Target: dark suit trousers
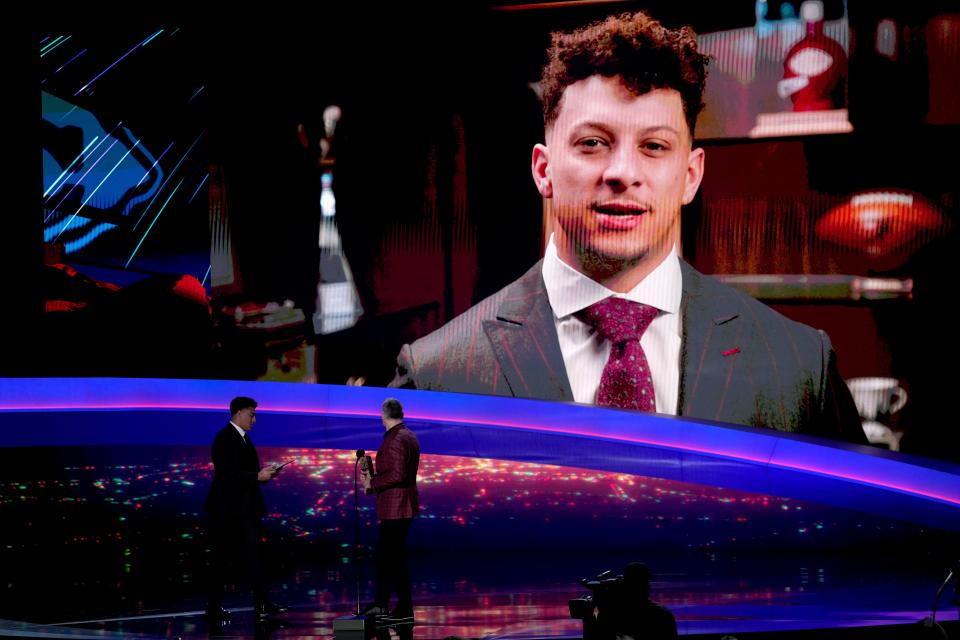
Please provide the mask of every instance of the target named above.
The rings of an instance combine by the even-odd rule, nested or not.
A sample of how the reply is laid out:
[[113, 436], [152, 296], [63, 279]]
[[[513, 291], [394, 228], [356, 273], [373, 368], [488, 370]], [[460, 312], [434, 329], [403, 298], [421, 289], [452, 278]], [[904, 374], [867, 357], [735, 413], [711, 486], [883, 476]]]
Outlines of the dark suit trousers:
[[253, 592], [255, 605], [267, 603], [267, 595], [263, 567], [261, 545], [261, 524], [259, 518], [226, 518], [210, 517], [211, 548], [213, 553], [208, 586], [208, 608], [214, 609], [222, 605], [224, 588], [228, 581], [229, 566], [233, 565], [235, 574], [237, 569], [242, 566]]
[[387, 608], [392, 590], [395, 586], [398, 601], [397, 609], [412, 609], [412, 593], [411, 580], [407, 560], [407, 540], [412, 518], [384, 519], [380, 521], [376, 560], [377, 572], [377, 586], [375, 604]]

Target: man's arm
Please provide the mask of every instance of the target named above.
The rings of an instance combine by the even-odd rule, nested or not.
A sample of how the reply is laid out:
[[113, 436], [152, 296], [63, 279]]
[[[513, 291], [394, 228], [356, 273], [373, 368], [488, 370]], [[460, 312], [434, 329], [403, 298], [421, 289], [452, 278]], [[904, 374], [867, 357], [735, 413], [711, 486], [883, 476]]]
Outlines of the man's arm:
[[370, 485], [374, 491], [380, 491], [397, 486], [403, 486], [405, 482], [404, 447], [396, 438], [387, 443], [382, 452], [378, 454], [376, 461], [377, 475], [372, 478]]
[[851, 394], [836, 365], [836, 356], [828, 336], [820, 330], [823, 365], [819, 397], [821, 398], [818, 424], [811, 425], [810, 434], [844, 440], [858, 444], [868, 444], [857, 408]]
[[274, 475], [268, 467], [257, 471], [251, 471], [243, 469], [242, 460], [242, 448], [238, 442], [231, 442], [227, 436], [233, 435], [228, 433], [220, 433], [213, 443], [212, 456], [216, 475], [231, 484], [246, 484], [251, 485], [268, 480]]

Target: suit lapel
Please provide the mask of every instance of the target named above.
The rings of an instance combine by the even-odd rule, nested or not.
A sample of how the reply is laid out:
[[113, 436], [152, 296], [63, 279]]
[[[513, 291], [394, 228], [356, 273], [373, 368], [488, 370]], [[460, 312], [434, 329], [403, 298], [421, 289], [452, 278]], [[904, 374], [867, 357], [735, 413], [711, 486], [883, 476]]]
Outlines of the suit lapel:
[[518, 397], [568, 401], [574, 400], [567, 375], [551, 309], [542, 278], [540, 261], [509, 289], [498, 311], [496, 319], [483, 321], [484, 330], [513, 396]]
[[737, 410], [738, 394], [732, 389], [739, 381], [736, 370], [739, 361], [750, 355], [742, 353], [744, 336], [740, 335], [745, 326], [734, 298], [710, 290], [710, 282], [686, 263], [681, 261], [683, 284], [682, 312], [683, 332], [681, 348], [680, 381], [678, 407], [680, 415], [705, 419], [719, 420]]
[[[737, 373], [738, 361], [750, 355], [742, 353], [745, 336], [740, 335], [745, 326], [736, 300], [712, 288], [709, 280], [681, 260], [683, 285], [682, 312], [683, 331], [680, 364], [679, 415], [718, 420], [740, 409], [734, 387], [740, 382]], [[511, 287], [500, 306], [496, 319], [483, 321], [484, 330], [513, 396], [566, 401], [572, 401], [573, 397], [541, 272], [541, 260]]]
[[[259, 471], [259, 457], [251, 438], [247, 432], [246, 437], [242, 436], [234, 430], [239, 438], [239, 445], [243, 451], [243, 455], [250, 469], [256, 468]], [[232, 424], [230, 429], [233, 429]]]

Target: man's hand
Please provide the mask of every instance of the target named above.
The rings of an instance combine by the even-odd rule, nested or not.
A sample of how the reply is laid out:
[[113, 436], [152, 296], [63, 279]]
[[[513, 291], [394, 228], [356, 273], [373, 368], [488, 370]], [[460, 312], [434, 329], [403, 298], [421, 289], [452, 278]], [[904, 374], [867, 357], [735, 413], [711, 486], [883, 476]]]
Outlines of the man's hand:
[[368, 471], [364, 469], [361, 469], [360, 476], [362, 484], [364, 488], [365, 492], [369, 493], [371, 488], [371, 477]]
[[262, 468], [258, 473], [257, 478], [259, 482], [266, 482], [272, 479], [276, 475], [277, 471], [275, 467], [271, 465]]

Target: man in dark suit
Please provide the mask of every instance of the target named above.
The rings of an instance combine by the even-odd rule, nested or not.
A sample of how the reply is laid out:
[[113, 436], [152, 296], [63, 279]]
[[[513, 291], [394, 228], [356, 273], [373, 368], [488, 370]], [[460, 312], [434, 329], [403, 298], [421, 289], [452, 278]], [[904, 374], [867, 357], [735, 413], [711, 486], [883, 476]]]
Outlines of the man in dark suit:
[[681, 206], [692, 202], [704, 173], [704, 150], [693, 146], [693, 132], [702, 103], [707, 57], [698, 51], [694, 32], [687, 27], [672, 31], [643, 13], [618, 15], [569, 33], [555, 33], [540, 87], [545, 121], [545, 142], [533, 148], [532, 173], [538, 190], [549, 205], [554, 227], [544, 258], [519, 279], [433, 333], [401, 349], [394, 386], [601, 404], [866, 442], [853, 401], [837, 370], [832, 346], [824, 333], [791, 321], [745, 295], [695, 271], [678, 256]]
[[[403, 411], [401, 403], [392, 397], [382, 403], [382, 421], [387, 432], [375, 458], [375, 473], [372, 477], [365, 469], [362, 473], [366, 493], [376, 493], [376, 512], [380, 521], [376, 560], [377, 572], [375, 601], [364, 613], [384, 617], [387, 622], [412, 622], [414, 617], [411, 582], [407, 561], [407, 539], [410, 526], [419, 511], [418, 491], [416, 482], [420, 455], [419, 443], [415, 435], [403, 422]], [[388, 611], [391, 590], [395, 587], [397, 596], [397, 607]]]
[[253, 590], [256, 616], [261, 619], [283, 612], [285, 608], [270, 602], [267, 595], [261, 552], [261, 517], [267, 513], [259, 484], [270, 481], [279, 472], [276, 465], [260, 466], [259, 456], [248, 434], [255, 424], [257, 401], [248, 397], [235, 397], [230, 404], [231, 420], [219, 431], [212, 446], [214, 477], [204, 508], [209, 514], [213, 559], [206, 615], [213, 623], [229, 619], [229, 613], [221, 607], [228, 561], [244, 565]]

